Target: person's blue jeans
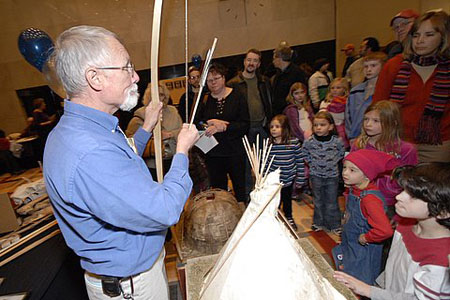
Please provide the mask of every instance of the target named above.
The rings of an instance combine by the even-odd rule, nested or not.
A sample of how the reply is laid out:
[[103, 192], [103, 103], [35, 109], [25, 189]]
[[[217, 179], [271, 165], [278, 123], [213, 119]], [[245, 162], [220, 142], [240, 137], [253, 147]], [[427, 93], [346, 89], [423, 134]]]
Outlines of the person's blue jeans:
[[314, 199], [314, 207], [313, 224], [324, 227], [329, 230], [335, 229], [341, 227], [341, 213], [339, 207], [337, 198], [339, 181], [339, 177], [328, 178], [324, 178], [310, 175], [310, 177]]

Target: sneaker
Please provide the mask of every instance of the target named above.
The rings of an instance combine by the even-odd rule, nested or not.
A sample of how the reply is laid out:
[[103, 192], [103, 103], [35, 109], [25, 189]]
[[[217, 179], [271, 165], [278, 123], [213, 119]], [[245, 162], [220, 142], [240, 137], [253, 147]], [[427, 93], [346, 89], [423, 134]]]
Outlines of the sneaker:
[[296, 224], [295, 223], [294, 219], [292, 218], [287, 218], [289, 224], [296, 232], [298, 228]]
[[332, 233], [336, 235], [341, 236], [342, 232], [342, 228], [338, 227], [339, 228], [332, 229], [331, 232]]
[[314, 232], [318, 232], [323, 230], [323, 227], [318, 225], [312, 224], [311, 228]]

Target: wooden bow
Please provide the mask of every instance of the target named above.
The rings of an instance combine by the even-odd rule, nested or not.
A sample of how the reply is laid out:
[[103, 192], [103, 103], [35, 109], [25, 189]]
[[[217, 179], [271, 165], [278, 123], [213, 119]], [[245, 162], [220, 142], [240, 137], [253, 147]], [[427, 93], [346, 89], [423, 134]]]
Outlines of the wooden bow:
[[[158, 70], [159, 50], [160, 32], [162, 5], [163, 0], [155, 0], [154, 6], [153, 21], [152, 30], [151, 53], [151, 81], [150, 85], [151, 89], [151, 105], [153, 109], [157, 109], [159, 102], [159, 93]], [[162, 148], [161, 129], [161, 120], [158, 121], [153, 131], [154, 140], [155, 144], [155, 159], [157, 175], [157, 181], [162, 184], [163, 178]]]

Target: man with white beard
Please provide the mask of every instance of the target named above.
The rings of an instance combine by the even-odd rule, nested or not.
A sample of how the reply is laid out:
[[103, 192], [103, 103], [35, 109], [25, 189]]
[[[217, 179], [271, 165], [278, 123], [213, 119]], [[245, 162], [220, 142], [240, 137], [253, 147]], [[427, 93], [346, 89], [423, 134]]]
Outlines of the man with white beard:
[[178, 222], [179, 217], [192, 188], [192, 182], [188, 173], [188, 151], [198, 138], [198, 130], [185, 124], [179, 134], [176, 152], [170, 169], [161, 185], [153, 180], [146, 165], [140, 156], [160, 116], [162, 102], [157, 109], [152, 109], [150, 105], [146, 108], [143, 126], [139, 128], [133, 138], [127, 139], [113, 114], [118, 110], [131, 110], [138, 101], [137, 83], [139, 79], [127, 51], [115, 34], [101, 27], [77, 26], [67, 30], [58, 37], [53, 54], [57, 73], [70, 99], [65, 102], [64, 115], [49, 135], [44, 154], [44, 177], [48, 193], [60, 228], [66, 242], [79, 256], [85, 273], [86, 288], [90, 299], [168, 299], [168, 289], [164, 263], [164, 242], [167, 228]]

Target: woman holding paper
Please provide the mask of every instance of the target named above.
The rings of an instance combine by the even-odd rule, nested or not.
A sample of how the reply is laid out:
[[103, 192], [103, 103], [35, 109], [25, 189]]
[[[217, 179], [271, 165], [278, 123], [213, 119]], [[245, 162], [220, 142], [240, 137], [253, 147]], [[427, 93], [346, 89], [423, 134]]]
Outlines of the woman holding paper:
[[212, 187], [228, 190], [228, 181], [227, 174], [231, 179], [235, 196], [238, 201], [245, 201], [245, 153], [242, 141], [242, 137], [248, 132], [249, 124], [249, 118], [248, 107], [244, 96], [236, 90], [225, 86], [226, 78], [225, 80], [226, 70], [224, 66], [217, 64], [212, 64], [208, 72], [207, 79], [207, 83], [210, 93], [200, 100], [199, 109], [196, 119], [197, 124], [203, 124], [206, 128], [205, 135], [209, 137], [213, 136], [218, 141], [218, 145], [209, 151], [206, 155], [206, 163], [210, 178], [210, 183]]

